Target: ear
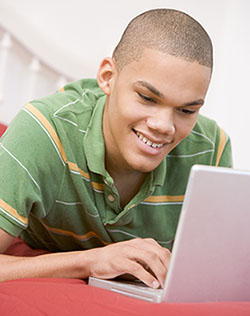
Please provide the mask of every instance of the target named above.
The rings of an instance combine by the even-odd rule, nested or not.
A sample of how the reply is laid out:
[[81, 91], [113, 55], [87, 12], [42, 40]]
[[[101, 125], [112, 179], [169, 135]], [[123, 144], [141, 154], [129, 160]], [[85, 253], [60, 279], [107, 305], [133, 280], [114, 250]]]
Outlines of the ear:
[[110, 95], [111, 84], [114, 77], [116, 73], [116, 67], [115, 63], [113, 59], [109, 57], [105, 57], [107, 58], [104, 58], [99, 67], [97, 75], [97, 80], [98, 84], [101, 89], [106, 95]]

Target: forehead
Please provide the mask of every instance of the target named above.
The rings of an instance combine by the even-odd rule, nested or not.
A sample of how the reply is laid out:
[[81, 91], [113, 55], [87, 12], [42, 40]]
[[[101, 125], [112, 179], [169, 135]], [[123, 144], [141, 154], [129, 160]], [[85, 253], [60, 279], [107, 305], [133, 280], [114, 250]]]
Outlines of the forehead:
[[135, 61], [127, 65], [121, 70], [120, 74], [124, 81], [131, 84], [142, 81], [150, 84], [163, 94], [171, 95], [175, 96], [177, 93], [181, 98], [181, 94], [186, 99], [190, 99], [205, 98], [206, 93], [208, 88], [211, 76], [211, 68], [199, 64], [195, 62], [190, 62], [183, 59], [154, 50], [149, 49], [145, 49], [142, 54], [141, 58], [137, 61]]

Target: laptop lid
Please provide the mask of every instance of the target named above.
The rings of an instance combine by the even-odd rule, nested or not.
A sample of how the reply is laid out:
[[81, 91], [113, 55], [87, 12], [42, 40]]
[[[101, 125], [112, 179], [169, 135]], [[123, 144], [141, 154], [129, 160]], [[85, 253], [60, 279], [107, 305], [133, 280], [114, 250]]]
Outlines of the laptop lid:
[[170, 302], [229, 301], [239, 301], [250, 300], [250, 172], [239, 171], [227, 168], [196, 165], [192, 169], [190, 175], [183, 206], [178, 226], [171, 259], [162, 300]]

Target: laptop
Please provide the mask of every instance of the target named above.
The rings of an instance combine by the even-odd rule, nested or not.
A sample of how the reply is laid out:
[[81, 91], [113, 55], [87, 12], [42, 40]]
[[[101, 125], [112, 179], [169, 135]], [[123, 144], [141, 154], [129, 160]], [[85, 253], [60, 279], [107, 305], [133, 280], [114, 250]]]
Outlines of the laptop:
[[187, 302], [230, 301], [250, 301], [250, 172], [218, 167], [195, 165], [191, 170], [173, 247], [168, 271], [163, 289], [152, 289], [141, 283], [104, 280], [89, 277], [89, 284], [132, 297], [152, 302]]

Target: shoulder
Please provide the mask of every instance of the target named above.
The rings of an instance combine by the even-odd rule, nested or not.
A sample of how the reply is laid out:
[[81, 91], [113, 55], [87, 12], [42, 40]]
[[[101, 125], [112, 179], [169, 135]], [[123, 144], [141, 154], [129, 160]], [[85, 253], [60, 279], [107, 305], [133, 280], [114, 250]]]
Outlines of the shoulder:
[[60, 115], [66, 115], [69, 113], [73, 113], [78, 114], [92, 110], [96, 105], [98, 99], [104, 95], [97, 83], [96, 79], [81, 79], [67, 84], [59, 90], [53, 94], [42, 98], [31, 101], [30, 104], [31, 104], [46, 115], [51, 115], [55, 116]]
[[98, 87], [96, 80], [80, 80], [67, 85], [61, 90], [49, 96], [36, 100], [34, 100], [24, 106], [24, 107], [13, 120], [2, 139], [2, 143], [10, 148], [19, 153], [20, 159], [25, 155], [30, 160], [34, 161], [34, 157], [36, 157], [42, 153], [49, 159], [55, 161], [54, 156], [50, 153], [54, 152], [59, 157], [61, 161], [66, 161], [65, 152], [70, 151], [71, 145], [76, 143], [77, 148], [82, 141], [85, 127], [88, 126], [93, 110], [96, 106], [98, 100], [103, 94]]
[[[211, 140], [215, 142], [219, 134], [223, 132], [226, 134], [222, 128], [218, 125], [216, 121], [200, 114], [196, 123], [195, 127], [194, 127], [192, 132], [191, 135], [196, 133], [200, 133], [206, 136]], [[226, 137], [228, 138], [227, 134]]]
[[199, 147], [199, 149], [201, 145], [210, 147], [211, 145], [215, 148], [217, 148], [220, 144], [223, 141], [224, 145], [229, 141], [229, 137], [225, 131], [219, 126], [215, 120], [209, 118], [202, 115], [199, 115], [197, 122], [190, 134], [187, 138], [183, 140], [183, 144], [187, 143], [188, 144], [193, 146], [194, 147]]
[[228, 154], [228, 161], [227, 165], [230, 166], [231, 164], [231, 152], [230, 141], [229, 137], [225, 131], [213, 120], [206, 117], [202, 115], [199, 115], [197, 122], [190, 134], [167, 156], [170, 158], [182, 158], [182, 161], [187, 163], [191, 165], [195, 164], [218, 165], [224, 153]]
[[54, 133], [58, 134], [62, 137], [66, 137], [70, 133], [76, 133], [80, 131], [85, 131], [91, 119], [93, 112], [97, 105], [99, 100], [100, 99], [105, 96], [99, 87], [96, 80], [92, 79], [83, 79], [68, 84], [52, 95], [28, 102], [23, 109], [30, 118], [34, 120], [45, 130], [49, 132], [53, 138]]

